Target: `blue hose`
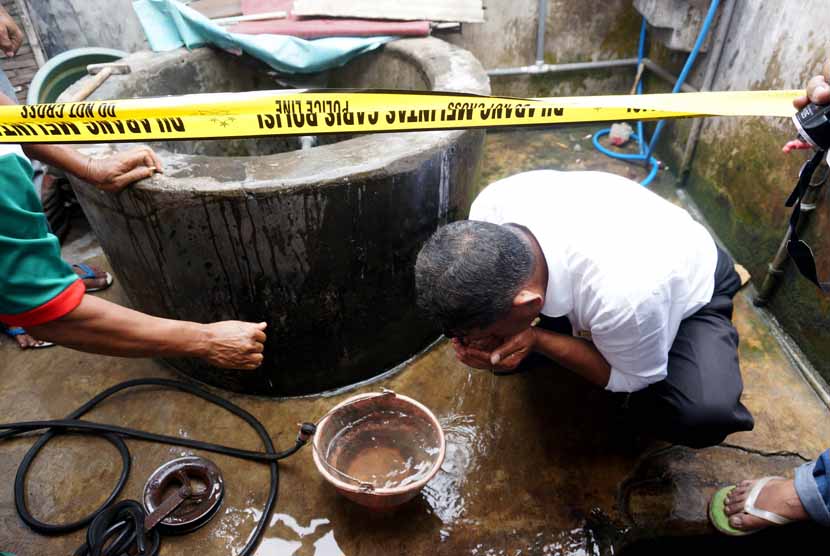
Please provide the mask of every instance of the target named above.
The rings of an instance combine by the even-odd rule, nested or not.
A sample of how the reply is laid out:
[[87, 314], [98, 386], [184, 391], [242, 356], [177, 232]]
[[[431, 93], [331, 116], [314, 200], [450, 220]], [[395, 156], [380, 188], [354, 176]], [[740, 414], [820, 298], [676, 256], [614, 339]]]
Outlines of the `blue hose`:
[[[602, 153], [613, 158], [626, 161], [648, 162], [652, 169], [640, 185], [648, 187], [656, 175], [659, 168], [659, 162], [651, 155], [665, 124], [665, 120], [659, 120], [651, 139], [646, 148], [644, 139], [643, 122], [637, 121], [637, 132], [631, 134], [631, 139], [637, 142], [639, 149], [639, 154], [633, 154], [617, 153], [606, 148], [599, 143], [599, 138], [610, 133], [610, 127], [594, 133], [592, 140], [595, 148]], [[719, 5], [719, 0], [712, 0], [702, 26], [695, 43], [673, 88], [672, 93], [679, 92], [689, 73], [708, 33]], [[641, 26], [638, 48], [638, 68], [644, 56], [647, 20], [643, 18]], [[642, 94], [642, 78], [637, 82], [636, 94]]]

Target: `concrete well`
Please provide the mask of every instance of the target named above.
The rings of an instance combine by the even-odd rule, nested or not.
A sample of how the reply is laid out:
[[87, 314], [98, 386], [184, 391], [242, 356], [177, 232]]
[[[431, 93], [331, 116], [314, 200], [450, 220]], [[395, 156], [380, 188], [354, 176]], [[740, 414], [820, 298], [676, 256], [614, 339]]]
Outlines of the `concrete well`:
[[[321, 138], [325, 144], [300, 151], [298, 138], [206, 141], [154, 144], [165, 164], [165, 174], [139, 183], [118, 194], [103, 193], [82, 182], [72, 182], [82, 206], [134, 308], [155, 315], [201, 322], [235, 319], [269, 322], [264, 365], [255, 372], [230, 372], [213, 368], [195, 360], [169, 360], [170, 365], [203, 382], [241, 392], [274, 396], [309, 394], [375, 377], [417, 353], [439, 335], [436, 328], [416, 315], [412, 269], [419, 247], [440, 224], [465, 216], [474, 192], [483, 139], [482, 131], [445, 131]], [[131, 75], [111, 77], [91, 98], [97, 100], [205, 92], [261, 90], [279, 88], [266, 66], [210, 49], [161, 53], [137, 53], [123, 60], [132, 67]], [[460, 91], [489, 94], [489, 82], [479, 62], [467, 51], [433, 38], [400, 40], [328, 74], [328, 86]]]

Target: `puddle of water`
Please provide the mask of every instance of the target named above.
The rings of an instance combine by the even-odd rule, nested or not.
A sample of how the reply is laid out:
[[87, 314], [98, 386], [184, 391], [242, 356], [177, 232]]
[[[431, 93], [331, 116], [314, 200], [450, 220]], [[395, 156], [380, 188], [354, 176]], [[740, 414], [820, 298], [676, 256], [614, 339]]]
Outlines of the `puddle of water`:
[[[311, 519], [307, 525], [303, 525], [293, 516], [283, 513], [276, 513], [271, 516], [268, 531], [260, 543], [256, 551], [256, 556], [345, 556], [335, 537], [335, 532], [329, 519], [319, 518]], [[274, 535], [275, 530], [278, 534]]]
[[394, 488], [412, 484], [426, 477], [433, 466], [439, 450], [424, 429], [423, 421], [404, 412], [396, 411], [374, 411], [346, 426], [336, 434], [328, 446], [325, 456], [331, 466], [353, 480], [370, 484], [377, 488]]

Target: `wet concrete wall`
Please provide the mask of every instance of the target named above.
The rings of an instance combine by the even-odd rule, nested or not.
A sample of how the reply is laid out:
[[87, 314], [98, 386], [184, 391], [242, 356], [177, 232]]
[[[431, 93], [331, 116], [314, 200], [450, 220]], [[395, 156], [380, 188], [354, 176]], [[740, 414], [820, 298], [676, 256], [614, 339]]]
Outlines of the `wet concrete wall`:
[[[794, 184], [798, 170], [808, 156], [806, 152], [782, 153], [781, 146], [796, 135], [794, 125], [786, 118], [710, 118], [705, 120], [686, 183], [689, 191], [717, 233], [740, 262], [751, 271], [755, 285], [760, 287], [770, 262], [784, 235], [789, 211], [783, 204]], [[814, 0], [797, 3], [776, 0], [764, 2], [737, 2], [728, 37], [713, 85], [713, 90], [749, 90], [802, 88], [809, 78], [819, 72], [824, 61], [830, 57], [826, 29], [830, 21], [825, 2]], [[826, 379], [830, 377], [830, 332], [826, 326], [830, 300], [822, 295], [790, 266], [768, 306]], [[830, 254], [825, 237], [830, 231], [830, 218], [825, 191], [809, 224], [808, 240], [815, 252], [821, 274], [826, 277], [830, 271]], [[691, 121], [670, 123], [658, 152], [671, 168], [678, 169]], [[663, 51], [661, 62], [667, 67], [678, 68], [684, 56], [668, 55]], [[707, 61], [704, 55], [690, 77], [692, 84], [699, 84]], [[655, 92], [666, 85], [650, 82], [648, 87]]]
[[[630, 0], [550, 0], [547, 8], [544, 61], [551, 64], [627, 58], [636, 56], [640, 19]], [[537, 0], [486, 0], [486, 22], [479, 24], [464, 24], [461, 34], [446, 36], [447, 40], [464, 47], [475, 55], [486, 69], [523, 66], [535, 63], [537, 25], [539, 9]], [[517, 96], [541, 96], [621, 93], [630, 89], [633, 77], [630, 67], [603, 71], [527, 76], [492, 77], [491, 84], [494, 94]]]
[[[544, 59], [548, 64], [631, 57], [635, 56], [640, 17], [632, 5], [632, 0], [550, 0], [547, 11]], [[147, 48], [144, 34], [128, 0], [26, 0], [31, 9], [33, 22], [49, 56], [53, 56], [67, 49], [88, 46], [101, 46], [121, 49], [130, 52]], [[485, 0], [487, 22], [480, 24], [464, 24], [462, 34], [441, 35], [447, 40], [472, 52], [486, 69], [527, 65], [535, 62], [538, 0]], [[632, 77], [629, 69], [623, 68], [588, 74], [564, 74], [557, 76], [531, 76], [498, 78], [493, 80], [493, 89], [497, 94], [520, 95], [586, 94], [593, 92], [623, 92], [630, 87]], [[101, 12], [120, 13], [122, 17], [101, 20]]]
[[[109, 47], [129, 52], [147, 48], [144, 33], [137, 18], [134, 13], [131, 0], [26, 0], [33, 25], [47, 56], [52, 57], [66, 50], [83, 47]], [[101, 17], [105, 14], [117, 14], [117, 17]]]

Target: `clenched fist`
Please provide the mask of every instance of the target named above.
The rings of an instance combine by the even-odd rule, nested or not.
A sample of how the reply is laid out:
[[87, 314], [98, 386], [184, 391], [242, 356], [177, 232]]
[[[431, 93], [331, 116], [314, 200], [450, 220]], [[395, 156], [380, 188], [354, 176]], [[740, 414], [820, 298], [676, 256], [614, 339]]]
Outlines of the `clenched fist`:
[[252, 370], [260, 366], [263, 360], [264, 343], [266, 339], [265, 330], [267, 326], [266, 322], [256, 323], [250, 323], [239, 321], [224, 321], [215, 323], [204, 325], [204, 339], [200, 357], [213, 366], [224, 368]]

